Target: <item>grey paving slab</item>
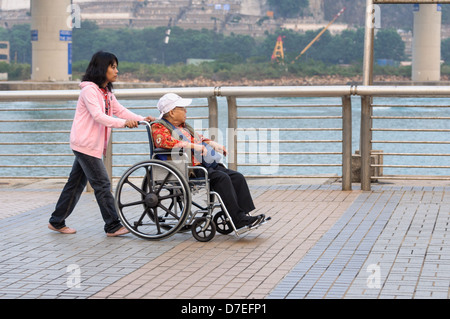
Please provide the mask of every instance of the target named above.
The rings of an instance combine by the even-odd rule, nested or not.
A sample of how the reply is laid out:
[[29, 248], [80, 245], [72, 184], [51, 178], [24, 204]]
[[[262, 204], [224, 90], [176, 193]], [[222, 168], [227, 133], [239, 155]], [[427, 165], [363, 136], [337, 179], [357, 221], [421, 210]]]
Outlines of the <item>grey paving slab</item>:
[[[437, 298], [449, 298], [450, 283], [445, 261], [435, 255], [442, 253], [443, 257], [449, 259], [450, 251], [444, 252], [444, 247], [448, 248], [450, 210], [447, 205], [448, 197], [448, 187], [439, 188], [403, 187], [377, 187], [374, 191], [361, 194], [347, 211], [278, 285], [267, 298]], [[437, 272], [438, 268], [446, 268], [447, 271]]]
[[[143, 241], [131, 236], [124, 238], [107, 238], [103, 231], [103, 223], [97, 205], [93, 199], [93, 195], [86, 194], [82, 196], [73, 214], [68, 220], [68, 224], [78, 230], [76, 236], [64, 235], [47, 230], [46, 225], [54, 204], [47, 205], [27, 212], [0, 220], [0, 241], [2, 245], [0, 257], [0, 298], [4, 299], [15, 298], [87, 298], [145, 264], [150, 260], [166, 252], [181, 241], [164, 241], [156, 247], [151, 247], [147, 241]], [[82, 283], [78, 287], [77, 282]]]
[[[300, 210], [303, 220], [294, 215], [283, 221], [288, 229], [277, 227], [282, 221], [275, 220], [265, 233], [237, 240], [227, 238], [203, 244], [196, 243], [189, 234], [178, 234], [155, 245], [131, 235], [120, 238], [107, 238], [103, 232], [103, 223], [93, 194], [84, 194], [68, 222], [69, 226], [79, 229], [76, 236], [66, 236], [46, 230], [46, 225], [59, 191], [39, 186], [52, 184], [44, 181], [32, 189], [19, 186], [12, 191], [0, 190], [0, 195], [8, 193], [8, 198], [0, 211], [0, 298], [61, 299], [91, 298], [97, 296], [156, 298], [161, 295], [170, 296], [230, 296], [241, 298], [248, 296], [275, 299], [338, 299], [449, 298], [450, 276], [450, 186], [374, 185], [372, 192], [360, 192], [338, 217], [329, 221], [314, 213], [323, 203], [323, 196], [331, 196], [325, 201], [334, 201], [341, 193], [339, 184], [291, 185], [252, 185], [252, 194], [266, 196], [264, 211], [272, 210], [267, 198], [272, 192], [281, 197], [289, 197], [288, 192], [298, 192], [286, 203], [277, 202], [277, 210], [281, 217], [306, 201], [308, 206]], [[162, 283], [150, 275], [156, 271], [165, 275], [173, 274], [176, 279]], [[198, 271], [208, 271], [221, 286], [214, 286], [205, 276], [196, 278]], [[175, 281], [180, 279], [194, 283], [182, 293]], [[301, 235], [309, 227], [318, 227], [326, 229], [319, 237], [311, 229], [308, 236]], [[276, 242], [270, 240], [275, 231], [283, 233]], [[179, 259], [171, 253], [175, 250], [183, 253], [185, 260]], [[238, 275], [226, 273], [233, 266]], [[333, 207], [322, 208], [322, 214]], [[293, 240], [300, 241], [294, 246], [290, 245]], [[287, 273], [282, 277], [278, 276], [279, 272]], [[222, 255], [229, 257], [221, 262]], [[278, 251], [272, 253], [276, 244]], [[300, 232], [294, 227], [303, 227]], [[205, 257], [212, 265], [204, 262]]]

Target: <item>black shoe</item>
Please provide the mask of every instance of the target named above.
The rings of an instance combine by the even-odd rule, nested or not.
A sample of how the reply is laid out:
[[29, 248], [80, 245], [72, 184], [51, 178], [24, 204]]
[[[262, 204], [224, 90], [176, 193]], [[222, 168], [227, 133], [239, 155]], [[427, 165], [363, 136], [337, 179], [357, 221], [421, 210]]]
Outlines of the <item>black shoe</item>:
[[235, 223], [236, 228], [238, 229], [246, 226], [250, 226], [254, 224], [258, 219], [258, 217], [252, 216], [246, 215], [248, 216], [243, 216], [240, 220]]
[[251, 225], [250, 226], [250, 227], [254, 227], [258, 225], [264, 221], [265, 219], [265, 214], [261, 214], [256, 216], [257, 220]]

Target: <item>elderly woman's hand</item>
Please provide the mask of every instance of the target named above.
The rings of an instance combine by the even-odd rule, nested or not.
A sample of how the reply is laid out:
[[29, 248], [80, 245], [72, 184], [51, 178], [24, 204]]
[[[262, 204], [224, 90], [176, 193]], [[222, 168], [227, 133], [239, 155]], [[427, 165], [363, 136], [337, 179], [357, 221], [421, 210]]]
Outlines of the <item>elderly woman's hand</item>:
[[209, 141], [208, 144], [216, 151], [223, 154], [225, 156], [227, 155], [227, 151], [225, 147], [223, 145], [219, 144], [218, 143], [213, 141]]
[[193, 149], [197, 152], [201, 152], [201, 155], [205, 156], [206, 154], [207, 156], [207, 150], [205, 146], [201, 144], [191, 144]]

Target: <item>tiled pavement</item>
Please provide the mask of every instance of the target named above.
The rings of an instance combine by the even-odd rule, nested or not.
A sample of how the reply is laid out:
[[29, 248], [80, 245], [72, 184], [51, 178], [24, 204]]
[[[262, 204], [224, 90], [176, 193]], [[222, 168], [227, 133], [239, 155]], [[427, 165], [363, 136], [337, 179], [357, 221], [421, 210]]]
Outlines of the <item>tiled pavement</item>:
[[272, 220], [262, 227], [238, 238], [233, 235], [217, 235], [211, 242], [199, 243], [188, 233], [181, 233], [162, 241], [146, 241], [129, 234], [119, 238], [107, 238], [103, 232], [103, 224], [93, 193], [85, 193], [67, 223], [79, 231], [74, 235], [63, 235], [47, 230], [47, 222], [64, 181], [47, 180], [39, 181], [0, 180], [0, 298], [28, 298], [32, 299], [83, 298], [154, 298], [255, 299], [352, 298], [449, 298], [450, 270], [449, 224], [450, 220], [450, 184], [446, 182], [417, 185], [413, 183], [374, 184], [372, 192], [361, 192], [355, 184], [352, 191], [341, 191], [339, 184], [327, 183], [289, 184], [251, 183], [257, 211], [271, 216]]

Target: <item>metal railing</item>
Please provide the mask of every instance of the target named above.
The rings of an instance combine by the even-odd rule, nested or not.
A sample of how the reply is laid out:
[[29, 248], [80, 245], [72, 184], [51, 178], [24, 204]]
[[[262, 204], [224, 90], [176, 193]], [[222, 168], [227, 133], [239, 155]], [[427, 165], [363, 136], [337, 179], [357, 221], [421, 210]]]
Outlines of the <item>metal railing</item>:
[[[2, 177], [7, 178], [32, 178], [36, 177], [52, 179], [66, 178], [73, 163], [73, 155], [69, 147], [69, 137], [79, 91], [75, 90], [55, 91], [8, 91], [0, 92], [0, 102], [25, 102], [18, 107], [8, 107], [7, 103], [4, 107], [0, 107], [0, 168], [3, 172]], [[189, 117], [193, 120], [204, 119], [213, 126], [217, 126], [217, 101], [214, 95], [214, 88], [190, 88], [181, 90], [176, 89], [168, 90], [151, 89], [150, 92], [140, 89], [124, 90], [117, 90], [116, 96], [121, 99], [133, 100], [154, 99], [154, 103], [150, 102], [145, 106], [128, 107], [134, 112], [149, 115], [156, 115], [157, 111], [154, 106], [158, 98], [169, 91], [179, 93], [186, 97], [205, 97], [208, 111], [197, 117]], [[108, 150], [104, 160], [109, 173], [113, 177], [113, 168], [128, 167], [134, 158], [148, 158], [148, 141], [142, 138], [145, 134], [138, 135], [145, 129], [114, 129]], [[113, 148], [117, 148], [118, 152], [112, 153]], [[192, 106], [192, 110], [203, 106]], [[132, 146], [131, 150], [127, 145]], [[56, 102], [66, 102], [61, 104]], [[144, 91], [145, 95], [141, 96]]]
[[[371, 144], [381, 144], [382, 154], [385, 161], [387, 156], [399, 157], [398, 164], [386, 164], [380, 163], [371, 165], [372, 167], [383, 168], [392, 167], [410, 169], [450, 169], [450, 160], [446, 160], [449, 165], [438, 165], [434, 164], [426, 165], [419, 165], [405, 162], [413, 162], [408, 158], [431, 157], [435, 157], [450, 158], [450, 128], [439, 128], [445, 126], [438, 124], [444, 121], [450, 120], [450, 117], [438, 116], [434, 114], [426, 114], [427, 116], [413, 114], [400, 115], [383, 114], [378, 116], [375, 110], [371, 118], [373, 122], [372, 129], [372, 137]], [[432, 109], [438, 113], [440, 108], [450, 108], [450, 104], [441, 105], [435, 104], [421, 104], [423, 105], [401, 103], [395, 105], [391, 99], [390, 103], [376, 104], [372, 105], [374, 109], [397, 109], [401, 108], [422, 109], [429, 111]], [[420, 148], [419, 152], [401, 152], [395, 151], [395, 147], [399, 144], [416, 144]], [[386, 127], [386, 123], [394, 121], [401, 122], [405, 122], [405, 120], [410, 124], [408, 128], [400, 127]], [[374, 179], [407, 179], [411, 177], [398, 175], [394, 176], [383, 176], [381, 174], [371, 177]], [[375, 139], [374, 135], [379, 132], [387, 132], [392, 136], [391, 139]], [[431, 133], [440, 133], [431, 135], [436, 139], [417, 139], [417, 133], [424, 135]], [[418, 128], [414, 124], [418, 121], [427, 121], [431, 123], [424, 128]], [[440, 179], [440, 176], [431, 176], [416, 176], [415, 179]], [[394, 144], [393, 150], [386, 152], [387, 144]], [[379, 127], [374, 124], [379, 122], [383, 126]], [[447, 133], [446, 137], [441, 133]], [[437, 148], [430, 146], [439, 146]], [[446, 151], [446, 153], [441, 152]]]
[[[450, 91], [447, 86], [357, 86], [354, 91], [356, 95], [361, 96], [361, 120], [360, 129], [361, 167], [361, 189], [370, 190], [371, 179], [407, 179], [450, 180], [449, 172], [450, 136], [449, 126], [450, 120], [450, 104], [448, 100], [450, 96]], [[444, 110], [441, 114], [430, 116], [419, 115], [416, 111], [413, 115], [395, 116], [377, 116], [378, 108], [392, 108], [422, 108], [430, 110]], [[439, 169], [445, 174], [437, 175], [430, 174], [416, 175], [376, 176], [374, 168], [386, 168], [388, 167], [403, 168], [408, 170], [417, 169], [427, 170], [432, 169]], [[408, 145], [415, 148], [416, 152], [399, 152], [394, 150], [389, 152], [383, 152], [383, 163], [372, 163], [372, 155], [379, 152], [372, 149], [374, 144], [385, 145], [389, 144], [400, 145]], [[394, 140], [396, 134], [405, 132], [414, 133], [440, 133], [439, 139], [422, 140], [411, 138], [411, 135], [406, 138]], [[428, 158], [433, 157], [440, 158], [443, 165], [435, 165], [419, 164], [424, 157]], [[386, 164], [385, 157], [395, 156], [400, 157], [402, 162], [398, 164]], [[389, 132], [389, 139], [381, 140], [374, 139], [374, 133]], [[410, 123], [418, 120], [433, 122], [429, 128], [417, 127], [417, 123]], [[411, 98], [424, 101], [420, 104], [404, 102], [404, 100], [397, 103], [391, 103], [397, 100]], [[439, 151], [424, 151], [424, 145], [440, 145]], [[397, 120], [397, 126], [386, 128], [386, 123], [391, 120]], [[405, 158], [415, 158], [416, 164], [404, 164]], [[377, 104], [376, 99], [385, 98], [385, 104]], [[435, 125], [438, 120], [442, 123], [439, 129]], [[377, 127], [377, 122], [382, 123], [383, 127]], [[442, 103], [436, 104], [435, 101], [441, 99]], [[410, 124], [411, 127], [407, 128], [406, 124]]]
[[[228, 129], [236, 132], [236, 134], [228, 134], [228, 147], [232, 147], [232, 164], [228, 166], [233, 169], [246, 166], [255, 167], [264, 167], [274, 177], [307, 178], [305, 177], [342, 178], [342, 188], [346, 190], [351, 189], [352, 120], [351, 110], [350, 87], [342, 86], [335, 87], [264, 87], [257, 88], [237, 87], [222, 88], [218, 91], [219, 95], [227, 97], [228, 113]], [[341, 167], [340, 174], [325, 174], [321, 173], [309, 174], [275, 174], [282, 168], [292, 169], [299, 168], [327, 168], [330, 167]], [[270, 104], [238, 103], [238, 101], [259, 99], [264, 97], [291, 98], [310, 98], [306, 101], [297, 101], [293, 104], [274, 105]], [[266, 132], [277, 133], [269, 139], [260, 138], [247, 141], [239, 136], [240, 131], [246, 133], [250, 128], [250, 133]], [[338, 114], [328, 115], [300, 112], [298, 116], [293, 110], [310, 109], [315, 110], [334, 109], [338, 109]], [[253, 155], [265, 154], [269, 158], [261, 163], [254, 161], [239, 161], [237, 155], [241, 154], [248, 155], [247, 159]], [[337, 154], [340, 162], [317, 162], [318, 158], [325, 157], [335, 160]], [[275, 146], [275, 151], [269, 154], [276, 154], [276, 158], [273, 162], [268, 154], [268, 145]], [[297, 144], [301, 144], [304, 149], [306, 145], [314, 145], [308, 151], [296, 149]], [[299, 133], [314, 132], [307, 138], [298, 137]], [[262, 115], [260, 110], [270, 108], [272, 112], [268, 115]], [[314, 157], [316, 162], [303, 162], [306, 157]], [[239, 110], [252, 110], [251, 114], [239, 114]], [[333, 132], [338, 132], [334, 140], [327, 137]], [[319, 142], [322, 146], [322, 151], [318, 151], [314, 148]], [[324, 97], [333, 99], [326, 104], [322, 104]], [[318, 133], [325, 133], [326, 138], [317, 138]], [[336, 124], [332, 126], [318, 125], [326, 122]], [[263, 151], [257, 148], [255, 144], [262, 146]], [[320, 98], [318, 103], [310, 100]], [[304, 124], [309, 122], [314, 124], [311, 126]], [[338, 148], [333, 148], [333, 144], [338, 144]], [[246, 147], [255, 151], [245, 151]], [[285, 132], [287, 137], [280, 136]], [[284, 108], [284, 112], [277, 111]], [[259, 175], [248, 175], [255, 177]], [[280, 160], [283, 156], [285, 160]]]
[[[129, 100], [137, 101], [138, 106], [129, 107], [132, 111], [144, 115], [157, 114], [154, 106], [158, 98], [169, 91], [185, 96], [207, 102], [194, 106], [189, 110], [188, 122], [199, 123], [200, 129], [217, 138], [227, 136], [223, 139], [228, 149], [227, 165], [232, 169], [249, 170], [246, 176], [299, 177], [330, 177], [342, 179], [342, 189], [351, 190], [352, 168], [352, 111], [352, 96], [361, 96], [361, 112], [359, 149], [361, 156], [361, 189], [368, 190], [373, 180], [390, 178], [450, 180], [449, 174], [431, 175], [426, 173], [420, 176], [382, 174], [384, 169], [431, 169], [446, 172], [449, 167], [449, 128], [450, 117], [447, 112], [450, 108], [446, 103], [433, 103], [437, 98], [450, 97], [448, 87], [432, 86], [399, 87], [377, 86], [311, 86], [307, 87], [236, 87], [153, 89], [118, 89], [115, 94], [120, 101]], [[49, 178], [66, 178], [73, 159], [68, 144], [70, 128], [79, 91], [64, 91], [18, 91], [0, 92], [0, 102], [25, 101], [25, 105], [13, 108], [5, 104], [0, 109], [0, 169], [4, 171], [3, 178], [31, 178], [35, 176]], [[105, 161], [112, 177], [114, 170], [123, 169], [148, 156], [147, 143], [143, 129], [115, 129]], [[419, 108], [430, 110], [444, 110], [436, 116], [405, 116], [378, 114], [380, 109]], [[438, 159], [437, 164], [391, 164], [387, 158], [412, 158], [421, 157]], [[393, 134], [416, 133], [422, 134], [435, 132], [443, 136], [423, 140], [394, 139]], [[409, 97], [429, 99], [428, 104], [398, 104], [377, 100], [383, 97], [391, 99]], [[443, 122], [442, 127], [405, 127], [404, 123], [417, 119]], [[291, 174], [292, 170], [336, 168], [340, 169], [330, 174]], [[385, 150], [386, 145], [409, 144], [416, 151], [404, 152]], [[42, 172], [33, 174], [29, 172], [40, 168], [44, 171], [57, 168], [64, 170], [59, 174], [48, 176]], [[441, 151], [420, 151], [424, 145], [438, 145], [442, 147]], [[290, 103], [277, 104], [266, 100], [273, 98], [289, 98]], [[397, 121], [396, 125], [387, 127], [381, 125], [392, 120]], [[382, 150], [382, 155], [372, 149], [373, 145]], [[72, 101], [60, 106], [54, 101]], [[254, 174], [258, 170], [265, 170], [269, 174]], [[374, 155], [384, 160], [373, 162]], [[378, 137], [377, 134], [388, 134], [388, 138]], [[221, 102], [221, 96], [227, 100], [224, 106]], [[264, 154], [266, 158], [258, 162], [255, 158], [261, 159]], [[315, 149], [320, 144], [321, 150]]]

